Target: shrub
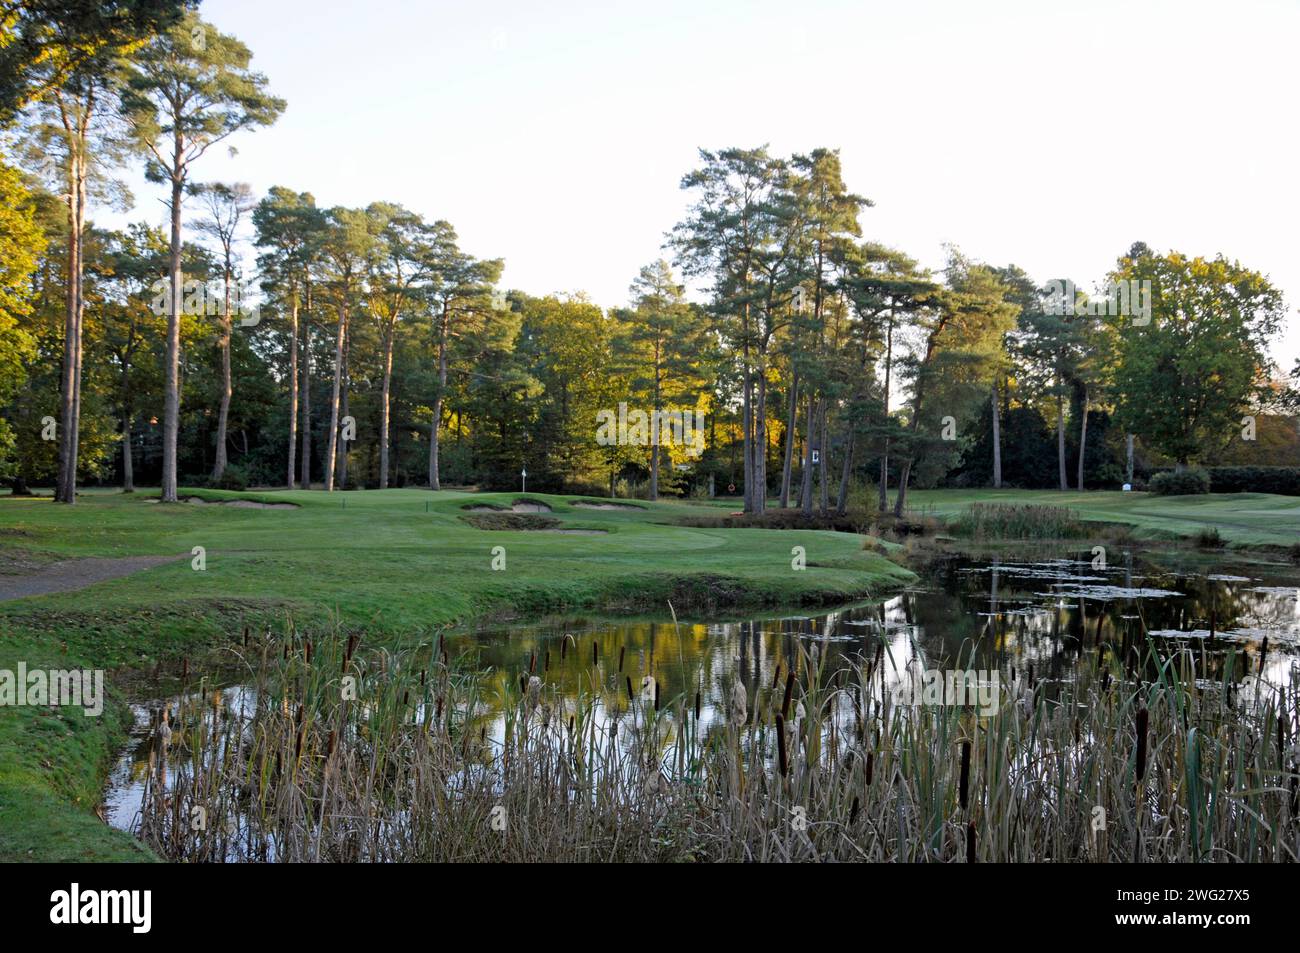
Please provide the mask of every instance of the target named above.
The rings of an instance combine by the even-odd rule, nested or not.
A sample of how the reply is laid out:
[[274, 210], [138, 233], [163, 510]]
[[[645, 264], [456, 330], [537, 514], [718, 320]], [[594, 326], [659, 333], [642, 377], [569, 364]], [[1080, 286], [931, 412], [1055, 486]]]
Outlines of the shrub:
[[[1210, 484], [1210, 493], [1268, 493], [1282, 495], [1300, 496], [1300, 467], [1274, 466], [1224, 466], [1207, 468]], [[1162, 469], [1152, 471], [1152, 478], [1175, 471]], [[1135, 488], [1139, 487], [1141, 481], [1135, 481]]]
[[1211, 527], [1204, 527], [1198, 531], [1195, 538], [1196, 544], [1200, 549], [1221, 549], [1226, 545], [1217, 528]]
[[235, 466], [227, 466], [219, 480], [209, 482], [212, 487], [218, 489], [236, 491], [245, 491], [248, 487], [248, 480], [247, 475], [242, 468]]
[[1181, 471], [1170, 471], [1157, 473], [1150, 479], [1149, 488], [1153, 494], [1170, 496], [1206, 494], [1210, 492], [1210, 476], [1206, 471], [1189, 469]]

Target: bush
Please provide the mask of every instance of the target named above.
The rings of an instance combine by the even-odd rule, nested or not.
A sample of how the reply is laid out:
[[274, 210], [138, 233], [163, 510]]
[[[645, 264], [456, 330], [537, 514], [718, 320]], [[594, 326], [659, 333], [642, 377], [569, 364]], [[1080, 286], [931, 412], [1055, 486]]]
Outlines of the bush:
[[1153, 494], [1172, 496], [1206, 494], [1210, 492], [1210, 476], [1205, 470], [1188, 470], [1180, 471], [1168, 471], [1155, 474], [1150, 480], [1149, 489]]
[[1250, 492], [1300, 496], [1300, 467], [1243, 466], [1230, 467], [1214, 467], [1209, 470], [1211, 492], [1220, 493]]
[[208, 481], [212, 488], [235, 491], [245, 491], [248, 487], [248, 480], [247, 475], [242, 468], [235, 466], [227, 466], [220, 478], [215, 481]]
[[[1207, 468], [1210, 484], [1210, 493], [1268, 493], [1282, 495], [1300, 496], [1300, 467], [1268, 466], [1225, 466]], [[1161, 469], [1152, 471], [1152, 479], [1156, 476], [1174, 471]]]
[[1211, 527], [1204, 527], [1198, 531], [1195, 537], [1197, 548], [1213, 550], [1225, 548], [1225, 541], [1221, 536], [1217, 528]]

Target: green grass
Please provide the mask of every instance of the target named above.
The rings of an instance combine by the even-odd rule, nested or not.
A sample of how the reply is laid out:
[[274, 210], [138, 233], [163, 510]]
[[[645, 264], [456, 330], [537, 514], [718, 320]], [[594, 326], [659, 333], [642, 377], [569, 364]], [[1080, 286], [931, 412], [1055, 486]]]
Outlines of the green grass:
[[[177, 555], [176, 561], [82, 590], [0, 603], [0, 666], [108, 668], [114, 690], [104, 717], [0, 708], [0, 860], [140, 859], [142, 852], [132, 839], [109, 829], [91, 814], [114, 744], [124, 736], [124, 687], [133, 672], [184, 656], [197, 657], [241, 629], [277, 626], [290, 614], [300, 626], [323, 626], [333, 618], [342, 628], [365, 629], [368, 639], [427, 634], [439, 627], [487, 616], [510, 617], [589, 609], [666, 612], [669, 599], [681, 616], [715, 604], [750, 607], [841, 603], [908, 583], [913, 574], [861, 546], [858, 537], [830, 532], [691, 528], [671, 524], [681, 515], [716, 513], [716, 508], [685, 503], [648, 504], [627, 511], [574, 508], [570, 497], [527, 495], [546, 502], [562, 528], [606, 530], [593, 535], [478, 529], [461, 519], [465, 503], [509, 506], [519, 495], [443, 491], [229, 493], [185, 490], [183, 496], [297, 503], [294, 511], [148, 502], [150, 494], [85, 493], [74, 508], [55, 505], [49, 498], [0, 498], [0, 559], [8, 549], [37, 557]], [[206, 570], [194, 571], [190, 554], [197, 545], [206, 549]], [[791, 548], [805, 547], [807, 570], [793, 571]], [[506, 570], [491, 569], [495, 546], [505, 547]]]
[[980, 489], [976, 490], [931, 490], [909, 491], [909, 505], [946, 520], [958, 517], [972, 502], [1045, 505], [1069, 508], [1082, 520], [1119, 523], [1131, 526], [1135, 537], [1152, 539], [1196, 536], [1204, 528], [1214, 528], [1229, 545], [1292, 546], [1300, 537], [1300, 498], [1267, 494], [1215, 494], [1179, 497], [1158, 497], [1147, 494], [1103, 491], [1073, 492]]

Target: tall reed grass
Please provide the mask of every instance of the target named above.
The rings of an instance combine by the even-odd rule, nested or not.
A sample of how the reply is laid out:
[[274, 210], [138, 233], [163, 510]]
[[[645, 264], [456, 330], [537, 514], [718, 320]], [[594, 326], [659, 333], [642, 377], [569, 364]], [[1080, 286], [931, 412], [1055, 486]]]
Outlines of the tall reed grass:
[[1205, 646], [1172, 649], [1146, 637], [1090, 648], [1071, 681], [1036, 680], [1032, 670], [1002, 672], [1004, 690], [996, 713], [983, 717], [970, 708], [899, 706], [887, 688], [900, 672], [883, 641], [846, 667], [824, 667], [815, 644], [767, 683], [725, 672], [718, 705], [701, 709], [699, 691], [662, 697], [659, 682], [574, 643], [588, 670], [578, 695], [563, 696], [546, 681], [549, 654], [509, 674], [503, 699], [486, 699], [474, 658], [449, 659], [440, 644], [403, 653], [364, 650], [355, 636], [287, 632], [248, 649], [248, 709], [222, 703], [221, 693], [193, 692], [159, 724], [137, 832], [162, 855], [176, 860], [379, 861], [1201, 861], [1284, 862], [1300, 857], [1300, 747], [1296, 743], [1300, 673], [1279, 689], [1242, 670], [1233, 651], [1213, 670]]

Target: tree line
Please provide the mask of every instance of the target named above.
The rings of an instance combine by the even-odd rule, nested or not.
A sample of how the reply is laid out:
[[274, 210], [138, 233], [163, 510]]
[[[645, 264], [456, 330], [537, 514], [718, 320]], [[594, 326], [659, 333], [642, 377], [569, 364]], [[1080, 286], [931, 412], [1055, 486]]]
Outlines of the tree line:
[[[580, 294], [538, 297], [500, 287], [503, 261], [463, 250], [453, 225], [385, 200], [359, 208], [318, 206], [312, 193], [278, 185], [259, 198], [246, 184], [203, 181], [203, 157], [218, 144], [273, 124], [285, 108], [243, 43], [205, 22], [189, 4], [121, 3], [111, 18], [77, 4], [30, 4], [7, 22], [0, 50], [0, 118], [7, 124], [0, 176], [0, 475], [16, 487], [53, 483], [57, 500], [74, 504], [79, 482], [152, 483], [173, 501], [181, 484], [341, 488], [463, 484], [515, 488], [526, 468], [531, 489], [636, 495], [736, 493], [749, 513], [794, 506], [808, 516], [868, 507], [903, 515], [911, 485], [1115, 486], [1151, 462], [1182, 466], [1232, 453], [1248, 414], [1284, 432], [1296, 390], [1266, 358], [1286, 312], [1281, 294], [1264, 275], [1225, 257], [1195, 257], [1133, 243], [1091, 296], [1063, 277], [1042, 283], [1015, 266], [978, 262], [951, 247], [940, 271], [863, 234], [872, 201], [847, 189], [837, 150], [821, 149], [782, 158], [762, 147], [704, 150], [682, 180], [688, 210], [664, 236], [664, 255], [632, 277], [626, 306], [603, 309]], [[89, 210], [126, 200], [116, 176], [132, 161], [167, 189], [168, 224], [98, 229]], [[660, 422], [686, 410], [706, 422], [702, 441], [690, 445]], [[598, 420], [618, 414], [620, 440], [597, 439]]]

